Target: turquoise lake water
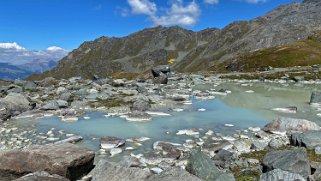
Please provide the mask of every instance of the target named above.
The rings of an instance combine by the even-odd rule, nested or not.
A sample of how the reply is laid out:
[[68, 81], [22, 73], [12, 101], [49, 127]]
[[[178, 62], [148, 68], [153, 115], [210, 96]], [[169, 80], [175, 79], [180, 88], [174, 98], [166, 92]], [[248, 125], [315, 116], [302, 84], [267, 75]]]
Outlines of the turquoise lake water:
[[[124, 119], [117, 117], [104, 117], [105, 113], [94, 112], [90, 112], [85, 115], [90, 117], [89, 121], [81, 118], [77, 122], [71, 123], [62, 122], [59, 117], [51, 117], [40, 120], [37, 124], [38, 129], [44, 132], [50, 128], [55, 128], [58, 130], [64, 130], [67, 132], [83, 136], [85, 139], [82, 144], [91, 148], [98, 149], [99, 146], [98, 141], [100, 137], [109, 136], [115, 136], [125, 139], [137, 137], [148, 137], [152, 139], [146, 144], [150, 144], [158, 140], [182, 143], [188, 138], [185, 136], [177, 136], [176, 132], [181, 129], [186, 129], [193, 128], [200, 129], [201, 135], [209, 130], [226, 135], [231, 134], [238, 130], [245, 129], [249, 127], [262, 127], [270, 121], [278, 117], [282, 116], [298, 118], [303, 118], [320, 123], [321, 118], [317, 115], [320, 111], [308, 104], [312, 90], [318, 89], [318, 86], [294, 85], [288, 86], [284, 85], [262, 84], [255, 84], [252, 86], [243, 86], [230, 83], [226, 83], [219, 86], [233, 91], [226, 96], [216, 96], [216, 99], [202, 101], [193, 99], [193, 105], [184, 105], [184, 112], [168, 112], [168, 109], [161, 110], [172, 115], [166, 116], [153, 117], [152, 121], [144, 122], [129, 122]], [[276, 112], [271, 110], [273, 108], [282, 107], [295, 106], [298, 108], [298, 113], [294, 114]], [[233, 124], [235, 127], [226, 127], [225, 124]], [[203, 112], [199, 112], [200, 107], [207, 110]], [[255, 93], [247, 93], [248, 90], [253, 90]]]

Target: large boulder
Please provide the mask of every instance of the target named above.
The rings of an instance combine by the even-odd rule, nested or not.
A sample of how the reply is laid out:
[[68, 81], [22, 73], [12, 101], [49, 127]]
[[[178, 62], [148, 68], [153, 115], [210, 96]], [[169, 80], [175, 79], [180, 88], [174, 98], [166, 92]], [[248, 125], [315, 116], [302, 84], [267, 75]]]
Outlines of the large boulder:
[[[41, 172], [37, 172], [28, 174], [18, 179], [14, 180], [15, 181], [69, 181], [69, 179], [63, 177], [55, 174], [54, 175], [50, 175], [48, 172], [42, 171]], [[1, 181], [1, 177], [0, 179]]]
[[310, 104], [321, 103], [321, 92], [312, 92], [310, 99]]
[[0, 119], [4, 120], [8, 119], [13, 116], [15, 116], [22, 113], [23, 112], [27, 111], [31, 108], [33, 108], [29, 105], [31, 105], [28, 99], [28, 98], [21, 94], [15, 93], [10, 93], [4, 98], [0, 100]]
[[167, 65], [159, 65], [157, 66], [152, 68], [152, 70], [151, 70], [154, 77], [158, 77], [162, 74], [166, 74], [170, 72], [170, 67]]
[[162, 75], [157, 77], [156, 76], [153, 80], [153, 83], [156, 84], [167, 84], [168, 82], [168, 78], [166, 76]]
[[320, 127], [320, 126], [313, 122], [304, 119], [300, 119], [281, 117], [283, 118], [279, 118], [266, 125], [263, 129], [265, 131], [273, 133], [283, 132], [292, 131], [302, 131], [317, 130], [321, 130]]
[[291, 144], [295, 146], [300, 146], [305, 147], [311, 149], [315, 148], [317, 146], [321, 146], [321, 131], [309, 131], [301, 133], [299, 132], [295, 132], [291, 133]]
[[127, 165], [123, 164], [120, 162], [116, 163], [107, 161], [105, 160], [101, 160], [89, 174], [92, 178], [92, 180], [90, 181], [141, 181], [147, 179], [151, 174], [149, 171], [134, 167], [130, 167]]
[[94, 152], [82, 147], [73, 144], [67, 143], [61, 143], [63, 144], [47, 145], [43, 145], [41, 146], [37, 145], [33, 146], [20, 150], [13, 150], [5, 152], [0, 152], [0, 177], [4, 180], [13, 180], [27, 174], [36, 172], [41, 171], [45, 171], [51, 174], [56, 174], [69, 179], [74, 180], [79, 178], [90, 171], [93, 167], [93, 163], [95, 154]]
[[307, 178], [311, 173], [310, 165], [308, 159], [307, 155], [307, 151], [303, 148], [295, 148], [297, 149], [287, 150], [279, 150], [270, 152], [266, 154], [263, 160], [263, 171], [266, 172], [276, 169], [279, 169], [290, 172], [300, 174], [302, 177]]
[[261, 175], [260, 180], [261, 181], [305, 181], [305, 180], [302, 176], [298, 174], [285, 171], [284, 171], [280, 169], [277, 169], [270, 171]]
[[230, 173], [226, 173], [222, 171], [219, 170], [215, 165], [211, 158], [204, 153], [200, 151], [193, 151], [188, 161], [187, 169], [191, 174], [195, 175], [199, 178], [206, 180], [217, 181], [223, 181], [221, 180], [228, 181], [233, 181], [235, 180], [234, 176]]
[[147, 111], [149, 109], [150, 109], [151, 106], [150, 105], [147, 101], [143, 100], [138, 100], [134, 102], [132, 107], [131, 108], [132, 111], [142, 111], [140, 112]]
[[168, 170], [166, 170], [159, 174], [155, 175], [152, 176], [147, 179], [147, 181], [181, 181], [200, 181], [202, 180], [193, 175], [187, 172], [187, 171], [180, 168], [175, 167]]
[[57, 110], [61, 108], [67, 108], [68, 106], [68, 102], [64, 100], [52, 100], [48, 102], [39, 109], [44, 110], [46, 111], [49, 110]]

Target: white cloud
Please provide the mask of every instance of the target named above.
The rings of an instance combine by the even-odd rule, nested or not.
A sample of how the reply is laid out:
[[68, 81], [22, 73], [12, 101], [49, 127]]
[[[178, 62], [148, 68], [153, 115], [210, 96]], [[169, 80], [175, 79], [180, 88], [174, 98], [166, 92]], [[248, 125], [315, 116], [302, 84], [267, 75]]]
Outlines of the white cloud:
[[157, 5], [155, 3], [151, 2], [148, 0], [128, 0], [128, 2], [132, 10], [133, 15], [134, 14], [138, 14], [153, 15], [157, 12]]
[[219, 0], [204, 0], [205, 3], [210, 4], [218, 4], [219, 2]]
[[167, 10], [165, 15], [159, 16], [152, 16], [151, 19], [152, 20], [154, 24], [159, 25], [168, 26], [177, 25], [190, 26], [195, 25], [198, 20], [201, 11], [199, 7], [195, 1], [193, 1], [185, 6], [183, 5], [183, 1], [181, 0], [177, 0], [172, 4], [170, 9]]
[[65, 50], [63, 48], [56, 46], [50, 46], [52, 47], [48, 47], [47, 50], [48, 51], [60, 51]]
[[3, 63], [9, 63], [15, 65], [19, 65], [31, 62], [35, 60], [52, 61], [57, 61], [61, 59], [68, 54], [68, 51], [60, 47], [54, 46], [49, 47], [45, 50], [29, 50], [21, 46], [14, 42], [15, 43], [0, 43], [0, 62]]
[[0, 48], [5, 49], [10, 49], [21, 50], [25, 50], [25, 48], [19, 45], [15, 42], [11, 43], [0, 43]]
[[[201, 11], [198, 5], [195, 1], [193, 1], [185, 5], [184, 4], [183, 0], [177, 0], [171, 1], [172, 3], [169, 8], [161, 8], [162, 10], [161, 12], [159, 11], [157, 6], [155, 3], [148, 0], [128, 0], [128, 3], [131, 9], [131, 13], [134, 14], [141, 14], [149, 16], [148, 20], [152, 21], [155, 25], [170, 26], [176, 25], [191, 26], [196, 24], [200, 15]], [[126, 16], [128, 11], [124, 12], [122, 12], [122, 16]]]

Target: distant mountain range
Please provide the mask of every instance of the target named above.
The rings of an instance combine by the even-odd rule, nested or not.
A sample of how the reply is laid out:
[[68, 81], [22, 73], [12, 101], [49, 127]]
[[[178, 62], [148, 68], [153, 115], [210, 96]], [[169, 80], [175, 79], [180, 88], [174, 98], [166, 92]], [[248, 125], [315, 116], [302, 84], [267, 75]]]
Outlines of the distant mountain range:
[[[297, 42], [304, 41], [306, 45], [318, 48], [318, 39], [314, 39], [311, 44], [307, 40], [321, 30], [321, 1], [317, 0], [306, 0], [301, 3], [291, 3], [277, 8], [262, 16], [249, 21], [238, 21], [231, 24], [222, 29], [211, 28], [196, 32], [184, 29], [180, 27], [157, 27], [146, 29], [122, 38], [108, 37], [102, 37], [93, 41], [85, 42], [62, 59], [55, 68], [42, 74], [32, 76], [31, 79], [40, 79], [49, 76], [60, 78], [66, 78], [74, 76], [81, 76], [85, 78], [89, 78], [95, 74], [102, 76], [132, 76], [142, 75], [150, 70], [151, 67], [161, 64], [168, 64], [170, 61], [172, 69], [182, 72], [189, 72], [215, 70], [217, 66], [224, 67], [220, 64], [226, 62], [227, 65], [236, 60], [258, 51], [263, 52], [264, 49], [273, 47], [284, 46]], [[292, 56], [288, 61], [296, 62], [297, 56]], [[304, 58], [310, 54], [303, 54], [299, 58]], [[238, 71], [237, 67], [243, 67], [238, 65], [233, 71]], [[262, 59], [262, 61], [271, 61], [269, 59]], [[317, 63], [321, 60], [312, 62]], [[312, 43], [316, 41], [317, 45]], [[296, 50], [302, 50], [298, 47]], [[268, 62], [263, 65], [268, 65]]]
[[62, 58], [67, 55], [68, 51], [58, 47], [50, 47], [46, 50], [38, 51], [28, 50], [22, 47], [16, 43], [0, 43], [0, 79], [11, 80], [18, 79], [22, 79], [36, 73], [41, 73], [45, 71], [49, 70], [56, 66], [58, 61]]

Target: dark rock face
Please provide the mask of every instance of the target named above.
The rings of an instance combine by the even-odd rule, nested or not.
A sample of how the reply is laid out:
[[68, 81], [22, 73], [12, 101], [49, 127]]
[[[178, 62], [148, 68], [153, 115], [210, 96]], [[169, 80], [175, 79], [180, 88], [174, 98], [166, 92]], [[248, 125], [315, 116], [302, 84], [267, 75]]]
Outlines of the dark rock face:
[[192, 153], [190, 159], [189, 157], [188, 163], [187, 170], [194, 175], [195, 175], [199, 178], [206, 180], [221, 181], [221, 180], [228, 181], [234, 181], [235, 179], [233, 175], [229, 173], [225, 173], [219, 170], [209, 156], [200, 151], [196, 151]]
[[158, 77], [162, 74], [160, 73], [166, 74], [170, 72], [170, 67], [167, 65], [161, 65], [157, 66], [153, 68], [151, 69], [153, 70], [151, 70], [154, 77]]
[[317, 103], [321, 103], [321, 92], [312, 92], [310, 100], [310, 104]]
[[305, 180], [302, 176], [298, 174], [292, 173], [278, 169], [274, 169], [276, 170], [273, 170], [263, 174], [260, 178], [260, 181], [293, 181], [305, 181]]
[[302, 177], [307, 178], [311, 173], [310, 165], [307, 157], [307, 153], [305, 149], [303, 148], [296, 148], [298, 149], [289, 150], [273, 151], [266, 154], [263, 160], [263, 171], [266, 172], [276, 169], [280, 169], [286, 171], [300, 174]]
[[101, 160], [90, 173], [89, 175], [93, 176], [92, 177], [92, 181], [126, 181], [141, 181], [147, 179], [151, 174], [150, 172], [139, 168], [126, 166], [120, 163], [109, 162], [104, 160]]
[[94, 152], [76, 145], [68, 143], [64, 143], [60, 144], [50, 145], [37, 146], [37, 145], [21, 150], [14, 150], [0, 153], [0, 177], [4, 180], [11, 180], [16, 179], [26, 174], [41, 171], [45, 171], [51, 174], [56, 174], [69, 179], [74, 180], [84, 175], [90, 171], [93, 167], [93, 163], [95, 154]]
[[303, 3], [320, 3], [320, 1], [318, 0], [304, 0]]
[[69, 181], [69, 179], [65, 178], [55, 174], [54, 175], [50, 175], [50, 174], [44, 171], [40, 171], [42, 172], [37, 172], [28, 174], [18, 179], [14, 180], [15, 181]]
[[307, 131], [309, 132], [305, 132], [301, 133], [295, 132], [291, 134], [291, 143], [292, 145], [305, 147], [311, 149], [312, 149], [317, 146], [321, 146], [321, 131]]
[[167, 84], [168, 82], [168, 78], [167, 77], [163, 75], [163, 76], [156, 77], [153, 79], [153, 83], [156, 84]]
[[166, 170], [159, 174], [155, 175], [152, 176], [147, 179], [147, 181], [172, 181], [176, 180], [176, 181], [180, 180], [189, 181], [201, 181], [201, 179], [200, 179], [184, 170], [183, 170], [179, 168], [171, 168], [173, 169]]

